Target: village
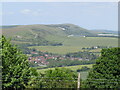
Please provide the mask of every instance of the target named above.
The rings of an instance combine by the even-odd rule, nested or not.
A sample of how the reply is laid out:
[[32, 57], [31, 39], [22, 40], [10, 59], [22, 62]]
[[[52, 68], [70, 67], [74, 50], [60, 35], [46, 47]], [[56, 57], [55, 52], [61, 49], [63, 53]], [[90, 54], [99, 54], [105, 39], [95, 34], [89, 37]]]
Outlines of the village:
[[[90, 52], [86, 51], [87, 50], [91, 50], [101, 48], [108, 48], [105, 46], [92, 46], [94, 47], [81, 48], [85, 51], [83, 52], [69, 53], [70, 54], [62, 55], [54, 54], [46, 52], [37, 51], [36, 49], [31, 49], [30, 52], [29, 59], [28, 57], [29, 62], [31, 62], [37, 64], [39, 66], [46, 65], [46, 66], [50, 64], [51, 62], [49, 61], [55, 61], [53, 62], [59, 63], [64, 60], [77, 61], [88, 61], [96, 59], [99, 55], [98, 56]], [[55, 62], [58, 61], [60, 62]]]
[[[59, 55], [52, 55], [46, 54], [40, 55], [36, 52], [31, 52], [31, 54], [35, 54], [37, 55], [33, 57], [31, 56], [27, 59], [31, 62], [33, 62], [39, 65], [39, 66], [43, 65], [47, 65], [50, 63], [46, 60], [51, 60], [49, 59], [54, 60], [76, 60], [81, 61], [84, 59], [82, 58], [78, 57], [80, 58], [72, 57], [68, 57], [64, 55], [63, 56]], [[89, 59], [85, 59], [88, 61], [89, 61]]]

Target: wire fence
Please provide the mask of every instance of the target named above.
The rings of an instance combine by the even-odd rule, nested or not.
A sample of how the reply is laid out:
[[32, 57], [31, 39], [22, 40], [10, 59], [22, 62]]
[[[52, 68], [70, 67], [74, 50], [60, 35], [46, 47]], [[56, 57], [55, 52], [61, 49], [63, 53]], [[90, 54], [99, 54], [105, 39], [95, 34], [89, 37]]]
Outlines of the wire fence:
[[[80, 87], [83, 81], [79, 80], [81, 81], [78, 81], [78, 77], [68, 78], [70, 77], [43, 77], [39, 76], [41, 77], [28, 77], [30, 78], [26, 77], [28, 78], [23, 78], [24, 81], [31, 81], [30, 85], [28, 86], [34, 86], [36, 89], [36, 87], [39, 88], [77, 88], [78, 86], [78, 82], [80, 82], [79, 86], [80, 84]], [[93, 83], [98, 84], [102, 86], [106, 85], [104, 84], [106, 83], [110, 85], [114, 84], [112, 85], [120, 84], [120, 80], [118, 79], [92, 79], [88, 78], [88, 80], [92, 80], [88, 82], [91, 83]], [[5, 79], [2, 79], [2, 81], [12, 81], [13, 79], [9, 78]], [[16, 81], [16, 83], [19, 82], [19, 76], [17, 76], [13, 77], [17, 79], [14, 79]], [[119, 86], [118, 88], [120, 88]]]
[[[81, 87], [84, 82], [81, 78], [80, 74], [79, 72], [78, 77], [77, 76], [73, 77], [69, 77], [55, 76], [57, 77], [51, 76], [52, 77], [48, 76], [49, 77], [43, 76], [36, 77], [32, 76], [33, 77], [29, 76], [25, 76], [27, 77], [21, 76], [10, 76], [9, 78], [5, 78], [5, 77], [0, 80], [2, 82], [10, 82], [14, 81], [15, 86], [16, 85], [20, 82], [21, 82], [21, 80], [27, 83], [28, 81], [29, 85], [28, 83], [28, 88], [70, 88], [68, 89], [73, 88], [81, 88]], [[106, 87], [110, 87], [112, 85], [118, 85], [118, 88], [120, 88], [120, 80], [118, 79], [102, 79], [104, 78], [100, 79], [95, 79], [87, 78], [87, 81], [88, 79], [90, 84], [95, 84], [100, 86], [103, 87], [107, 84], [108, 86]]]

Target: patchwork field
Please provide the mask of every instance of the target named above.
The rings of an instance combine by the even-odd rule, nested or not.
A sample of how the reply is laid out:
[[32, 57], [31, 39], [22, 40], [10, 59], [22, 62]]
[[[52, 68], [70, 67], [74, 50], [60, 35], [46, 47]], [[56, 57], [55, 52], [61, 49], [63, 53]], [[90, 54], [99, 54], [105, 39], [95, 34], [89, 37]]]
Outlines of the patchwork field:
[[[36, 49], [44, 52], [48, 51], [47, 52], [59, 54], [64, 54], [68, 53], [82, 51], [80, 50], [84, 47], [100, 46], [110, 46], [117, 47], [118, 45], [118, 40], [117, 38], [105, 37], [69, 37], [71, 38], [66, 38], [63, 43], [63, 46], [33, 46], [28, 48], [36, 48]], [[90, 50], [93, 52], [100, 52], [101, 49], [97, 49], [95, 50]]]

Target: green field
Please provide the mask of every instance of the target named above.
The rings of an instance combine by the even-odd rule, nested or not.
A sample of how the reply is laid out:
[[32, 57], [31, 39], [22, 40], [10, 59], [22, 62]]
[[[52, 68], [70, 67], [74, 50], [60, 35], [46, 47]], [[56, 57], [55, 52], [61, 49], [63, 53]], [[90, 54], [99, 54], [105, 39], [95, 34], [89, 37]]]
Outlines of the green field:
[[33, 46], [28, 48], [35, 48], [40, 51], [44, 52], [48, 52], [56, 54], [65, 54], [71, 52], [76, 52], [80, 51], [82, 47], [78, 47], [74, 46], [76, 47], [72, 46]]
[[[68, 37], [70, 38], [66, 38], [63, 43], [63, 46], [33, 46], [28, 48], [36, 48], [36, 49], [44, 52], [48, 51], [47, 52], [59, 54], [63, 54], [75, 52], [82, 51], [80, 50], [84, 47], [100, 46], [110, 46], [117, 47], [118, 45], [118, 40], [117, 38], [105, 37]], [[93, 50], [93, 52], [100, 52], [100, 49], [95, 49], [97, 50]]]
[[31, 42], [27, 42], [15, 41], [11, 41], [11, 43], [16, 44], [24, 44], [29, 43]]
[[[80, 65], [72, 66], [60, 67], [57, 68], [67, 68], [72, 70], [75, 71], [78, 69], [81, 69], [82, 67], [87, 66], [88, 68], [92, 68], [93, 64], [88, 64], [90, 65]], [[84, 71], [79, 73], [81, 73], [81, 77], [83, 81], [84, 80], [87, 78], [88, 72], [89, 71]], [[54, 70], [56, 68], [49, 68], [45, 69], [40, 69], [36, 70], [40, 73], [43, 73], [48, 70]]]
[[[90, 64], [86, 65], [80, 65], [72, 66], [68, 66], [64, 67], [65, 68], [72, 69], [70, 70], [76, 71], [77, 69], [81, 69], [82, 67], [87, 66], [88, 68], [92, 68], [93, 64]], [[38, 72], [44, 73], [44, 71], [51, 69], [56, 69], [54, 68], [49, 68], [45, 69], [38, 69]], [[63, 68], [63, 67], [57, 67], [59, 68]]]
[[107, 37], [71, 37], [67, 39], [62, 43], [66, 46], [76, 46], [85, 47], [98, 46], [98, 45], [101, 46], [118, 46], [118, 39], [117, 38]]
[[[65, 68], [72, 69], [70, 70], [76, 71], [77, 69], [81, 69], [82, 67], [87, 66], [88, 68], [92, 68], [93, 64], [90, 64], [86, 65], [80, 65], [72, 66], [68, 66], [64, 67]], [[56, 68], [48, 68], [46, 69], [38, 69], [38, 72], [44, 73], [46, 70], [54, 70]], [[57, 67], [59, 68], [63, 68], [63, 67]]]

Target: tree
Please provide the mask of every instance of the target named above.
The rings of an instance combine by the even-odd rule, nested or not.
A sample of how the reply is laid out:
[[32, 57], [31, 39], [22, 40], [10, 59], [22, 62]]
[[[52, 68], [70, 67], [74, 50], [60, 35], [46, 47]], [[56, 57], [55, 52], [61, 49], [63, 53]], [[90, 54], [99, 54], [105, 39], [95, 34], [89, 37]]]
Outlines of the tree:
[[86, 66], [84, 66], [80, 69], [75, 70], [78, 72], [85, 71], [89, 71], [87, 70], [91, 69]]
[[42, 84], [41, 87], [44, 88], [76, 88], [76, 84], [78, 83], [76, 83], [77, 79], [76, 81], [77, 77], [77, 73], [75, 73], [69, 69], [63, 68], [59, 69], [61, 68], [56, 68], [53, 70], [47, 70], [43, 76], [42, 74], [43, 78], [41, 80]]
[[1, 45], [2, 51], [1, 55], [2, 61], [2, 88], [5, 89], [9, 89], [13, 88], [11, 89], [20, 88], [25, 88], [28, 84], [28, 83], [31, 78], [31, 76], [37, 76], [37, 74], [36, 70], [30, 67], [29, 64], [28, 59], [27, 61], [27, 56], [23, 54], [22, 53], [16, 46], [11, 44], [9, 39], [8, 41], [3, 35], [1, 40], [2, 44], [2, 47]]
[[112, 48], [106, 49], [102, 49], [101, 53], [101, 57], [96, 60], [96, 65], [94, 65], [92, 70], [89, 74], [88, 78], [83, 86], [87, 88], [120, 88], [120, 49], [119, 47], [117, 48]]

